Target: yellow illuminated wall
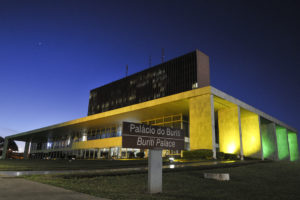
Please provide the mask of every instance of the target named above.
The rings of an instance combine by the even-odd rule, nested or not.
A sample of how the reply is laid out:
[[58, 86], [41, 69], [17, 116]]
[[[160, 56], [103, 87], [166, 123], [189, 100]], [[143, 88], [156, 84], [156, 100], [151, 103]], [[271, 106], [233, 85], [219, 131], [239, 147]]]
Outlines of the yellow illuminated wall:
[[98, 139], [94, 140], [90, 140], [86, 141], [78, 142], [73, 143], [72, 148], [73, 149], [83, 149], [98, 148], [102, 148], [117, 147], [121, 147], [122, 145], [122, 137], [111, 137], [113, 138]]
[[211, 103], [210, 94], [200, 96], [191, 98], [189, 101], [189, 109], [190, 131], [190, 150], [201, 149], [212, 149], [212, 127], [211, 114], [212, 116], [211, 107]]
[[246, 156], [258, 158], [262, 158], [261, 145], [260, 129], [259, 124], [259, 117], [257, 114], [241, 109], [241, 122], [242, 136], [243, 152], [244, 156]]
[[238, 110], [238, 106], [234, 106], [232, 107], [219, 109], [218, 111], [218, 115], [219, 135], [219, 144], [220, 152], [235, 154], [239, 154], [240, 152], [240, 138], [239, 129]]

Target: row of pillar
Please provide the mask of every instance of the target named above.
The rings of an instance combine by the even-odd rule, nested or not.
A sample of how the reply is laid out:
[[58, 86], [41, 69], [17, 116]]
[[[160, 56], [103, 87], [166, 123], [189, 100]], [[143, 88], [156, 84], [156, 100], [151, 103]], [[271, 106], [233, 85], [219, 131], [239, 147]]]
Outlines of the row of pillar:
[[[81, 149], [79, 150], [64, 150], [60, 151], [44, 152], [36, 152], [32, 153], [29, 155], [27, 154], [26, 156], [24, 153], [24, 159], [33, 158], [42, 159], [46, 157], [55, 158], [67, 158], [70, 156], [74, 157], [81, 159], [100, 159], [101, 157], [101, 153], [105, 153], [104, 152], [99, 149]], [[106, 153], [107, 153], [107, 158], [111, 158], [111, 150], [109, 147], [109, 149]]]
[[[261, 159], [283, 160], [286, 159], [295, 160], [299, 158], [297, 139], [297, 134], [289, 130], [263, 118], [257, 114], [244, 109], [239, 106], [229, 102], [227, 104], [223, 103], [215, 103], [214, 96], [210, 94], [206, 94], [198, 97], [191, 98], [189, 103], [190, 137], [190, 150], [201, 149], [211, 149], [213, 152], [213, 157], [216, 158], [217, 146], [216, 142], [215, 117], [217, 120], [218, 125], [219, 151], [221, 152], [240, 155], [241, 159], [244, 159], [244, 156]], [[273, 148], [271, 154], [270, 151], [271, 147]]]
[[[113, 148], [108, 148], [108, 151], [104, 151], [100, 149], [89, 149], [69, 150], [56, 151], [46, 152], [33, 152], [29, 154], [28, 153], [28, 149], [25, 148], [24, 154], [24, 159], [34, 158], [41, 159], [46, 157], [55, 158], [66, 158], [69, 156], [76, 156], [76, 158], [85, 159], [99, 159], [103, 158], [103, 153], [107, 153], [107, 157], [106, 154], [104, 157], [109, 159], [113, 157], [112, 154]], [[121, 147], [117, 147], [117, 153], [113, 156], [116, 156], [116, 158], [129, 158], [127, 157], [131, 155], [129, 153], [126, 149], [123, 157], [122, 153], [122, 149]], [[28, 145], [26, 143], [25, 147]]]

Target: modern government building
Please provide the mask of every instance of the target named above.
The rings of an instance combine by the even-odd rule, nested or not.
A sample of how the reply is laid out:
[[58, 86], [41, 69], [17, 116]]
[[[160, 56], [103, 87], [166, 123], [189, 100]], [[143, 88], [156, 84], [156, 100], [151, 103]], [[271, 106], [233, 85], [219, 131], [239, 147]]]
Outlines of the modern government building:
[[[42, 128], [5, 137], [2, 159], [6, 156], [8, 140], [26, 141], [24, 159], [59, 158], [64, 158], [68, 156], [72, 156], [78, 159], [133, 158], [140, 152], [144, 152], [147, 157], [147, 150], [139, 149], [122, 148], [122, 121], [170, 127], [183, 129], [185, 136], [185, 150], [192, 150], [207, 149], [213, 151], [213, 157], [216, 158], [217, 152], [221, 152], [238, 155], [242, 158], [247, 157], [260, 159], [283, 160], [289, 160], [293, 161], [298, 159], [297, 130], [281, 121], [211, 86], [210, 81], [209, 57], [200, 51], [196, 50], [185, 55], [176, 58], [113, 82], [90, 91], [88, 111], [88, 116]], [[180, 151], [164, 150], [163, 155], [180, 155]]]

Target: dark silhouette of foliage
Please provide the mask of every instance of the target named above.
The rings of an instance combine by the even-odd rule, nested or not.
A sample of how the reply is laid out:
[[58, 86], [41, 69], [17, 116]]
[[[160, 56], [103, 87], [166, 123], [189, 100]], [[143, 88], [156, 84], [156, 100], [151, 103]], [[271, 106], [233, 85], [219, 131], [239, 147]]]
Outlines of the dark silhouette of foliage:
[[[8, 149], [11, 149], [13, 151], [18, 151], [18, 147], [16, 143], [12, 140], [9, 140], [8, 145]], [[0, 149], [2, 149], [4, 145], [4, 138], [0, 136]]]

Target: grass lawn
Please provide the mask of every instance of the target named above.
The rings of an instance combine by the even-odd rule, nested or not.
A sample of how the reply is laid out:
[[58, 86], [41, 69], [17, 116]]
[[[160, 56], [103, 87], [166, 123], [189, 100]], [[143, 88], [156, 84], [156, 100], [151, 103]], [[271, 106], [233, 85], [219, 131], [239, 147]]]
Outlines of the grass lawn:
[[[205, 199], [230, 199], [235, 200], [248, 199], [254, 200], [258, 199], [273, 200], [300, 199], [300, 162], [273, 162], [269, 163], [261, 163], [239, 167], [208, 170], [201, 170], [194, 168], [190, 170], [178, 172], [169, 172], [163, 174], [163, 193], [152, 195], [146, 194], [147, 180], [147, 174], [141, 174], [110, 176], [103, 176], [95, 174], [91, 176], [73, 175], [44, 175], [26, 176], [25, 178], [36, 181], [57, 186], [76, 191], [102, 197], [113, 199]], [[209, 172], [230, 173], [231, 180], [227, 182], [221, 182], [213, 180], [203, 179], [203, 172]]]
[[0, 171], [33, 171], [38, 170], [36, 171], [43, 170], [78, 170], [82, 169], [86, 170], [91, 169], [104, 169], [115, 168], [130, 167], [143, 166], [147, 166], [147, 160], [77, 160], [70, 162], [67, 160], [0, 160]]

